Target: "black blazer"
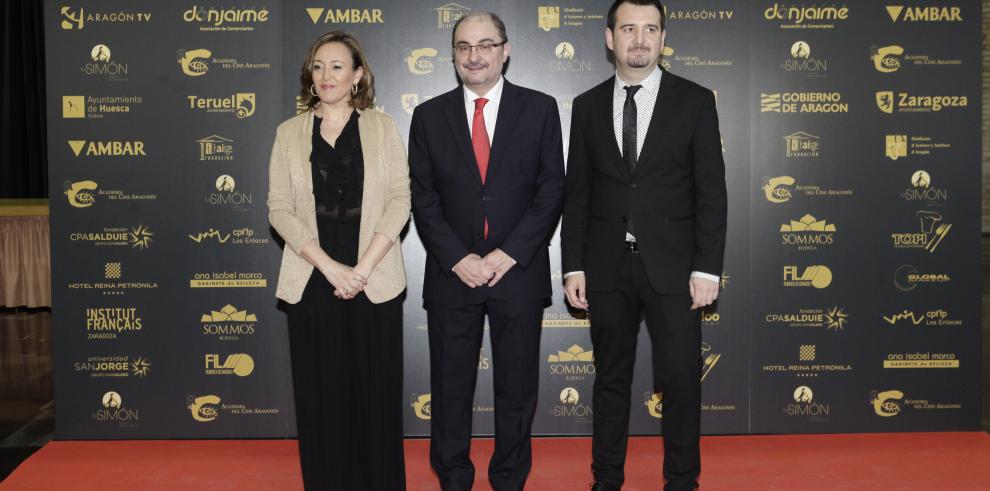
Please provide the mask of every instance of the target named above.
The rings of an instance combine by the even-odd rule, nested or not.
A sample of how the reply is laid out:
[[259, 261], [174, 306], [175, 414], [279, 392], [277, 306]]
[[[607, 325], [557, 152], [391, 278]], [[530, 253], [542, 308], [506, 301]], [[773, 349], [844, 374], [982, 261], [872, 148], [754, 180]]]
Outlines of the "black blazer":
[[[413, 114], [409, 140], [409, 156], [413, 215], [417, 230], [427, 251], [423, 294], [424, 300], [459, 304], [480, 302], [486, 298], [509, 299], [538, 299], [551, 297], [548, 245], [563, 207], [564, 173], [560, 119], [556, 101], [546, 94], [513, 85], [505, 80], [498, 111], [486, 180], [482, 183], [471, 143], [462, 86], [419, 105]], [[493, 287], [468, 288], [451, 269], [470, 252], [483, 256], [499, 247], [518, 263]], [[488, 240], [483, 239], [483, 224], [486, 216], [489, 224]]]
[[635, 172], [631, 174], [623, 159], [614, 134], [612, 105], [614, 77], [575, 98], [573, 105], [566, 187], [566, 198], [561, 232], [563, 272], [585, 271], [589, 290], [611, 290], [616, 286], [619, 261], [624, 251], [626, 221], [632, 217], [641, 257], [651, 285], [661, 294], [686, 293], [691, 271], [698, 271], [721, 276], [726, 232], [727, 200], [721, 142], [714, 96], [711, 91], [666, 71], [662, 76], [657, 102]]

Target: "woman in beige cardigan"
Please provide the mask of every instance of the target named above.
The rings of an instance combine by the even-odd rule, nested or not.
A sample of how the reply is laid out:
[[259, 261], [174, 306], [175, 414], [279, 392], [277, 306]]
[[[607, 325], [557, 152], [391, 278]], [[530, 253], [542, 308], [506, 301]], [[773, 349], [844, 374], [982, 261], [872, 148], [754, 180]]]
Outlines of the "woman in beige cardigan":
[[279, 125], [269, 168], [269, 221], [285, 242], [276, 296], [288, 303], [288, 319], [300, 460], [306, 490], [396, 490], [405, 488], [402, 434], [402, 295], [406, 281], [398, 236], [409, 218], [410, 196], [407, 160], [401, 137], [392, 117], [372, 109], [374, 99], [373, 76], [359, 42], [352, 36], [335, 30], [318, 38], [308, 51], [300, 79], [303, 99], [310, 109]]

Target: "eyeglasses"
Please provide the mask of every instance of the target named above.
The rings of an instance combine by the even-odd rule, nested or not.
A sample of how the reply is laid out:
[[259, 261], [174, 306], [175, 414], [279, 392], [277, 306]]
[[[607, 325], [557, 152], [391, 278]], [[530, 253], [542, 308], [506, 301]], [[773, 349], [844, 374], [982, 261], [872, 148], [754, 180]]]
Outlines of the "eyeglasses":
[[485, 55], [490, 54], [495, 47], [501, 46], [507, 43], [507, 41], [503, 41], [497, 43], [487, 42], [476, 45], [459, 44], [454, 46], [456, 53], [463, 56], [471, 53], [472, 49], [476, 49], [479, 54]]

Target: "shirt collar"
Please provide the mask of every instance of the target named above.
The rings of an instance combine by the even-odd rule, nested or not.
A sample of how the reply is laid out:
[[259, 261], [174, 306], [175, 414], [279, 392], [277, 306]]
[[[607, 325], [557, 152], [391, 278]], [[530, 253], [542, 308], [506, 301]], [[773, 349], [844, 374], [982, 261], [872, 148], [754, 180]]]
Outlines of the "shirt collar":
[[[658, 65], [648, 76], [639, 83], [647, 92], [657, 92], [663, 73]], [[631, 85], [621, 79], [617, 70], [615, 76], [615, 84], [614, 86], [616, 91], [621, 92], [625, 86]]]
[[465, 86], [463, 88], [465, 103], [473, 105], [476, 99], [484, 97], [490, 102], [495, 102], [499, 100], [504, 86], [504, 77], [500, 76], [498, 82], [485, 94], [481, 96], [475, 94], [475, 93]]

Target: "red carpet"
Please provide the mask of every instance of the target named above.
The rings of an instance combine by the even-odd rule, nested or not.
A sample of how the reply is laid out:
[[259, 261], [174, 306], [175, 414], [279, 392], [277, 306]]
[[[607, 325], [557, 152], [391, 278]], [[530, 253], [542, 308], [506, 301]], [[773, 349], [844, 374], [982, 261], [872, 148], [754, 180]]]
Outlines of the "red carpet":
[[[990, 490], [990, 436], [984, 433], [910, 433], [886, 434], [704, 437], [702, 443], [704, 472], [701, 480], [702, 490], [913, 490], [917, 489]], [[207, 489], [211, 491], [284, 490], [301, 489], [295, 442], [291, 440], [193, 441], [59, 441], [48, 444], [20, 466], [1, 486], [0, 490], [152, 490]], [[585, 490], [590, 479], [590, 438], [547, 438], [534, 440], [534, 468], [526, 489], [536, 491]], [[626, 491], [660, 490], [660, 438], [633, 438], [630, 444]], [[414, 491], [439, 489], [428, 465], [427, 440], [406, 441], [408, 489]], [[477, 468], [476, 490], [488, 490], [485, 468], [492, 451], [492, 440], [476, 440], [472, 452]]]

